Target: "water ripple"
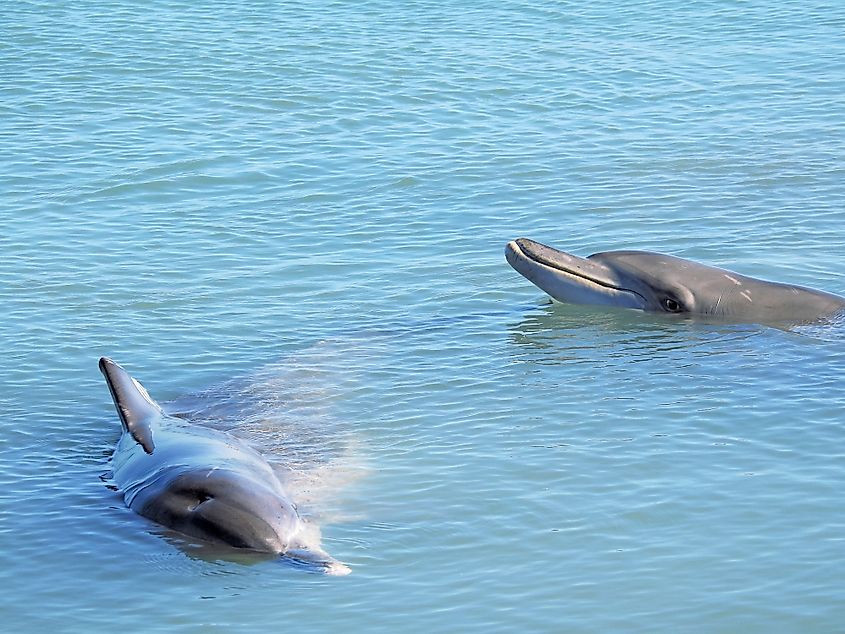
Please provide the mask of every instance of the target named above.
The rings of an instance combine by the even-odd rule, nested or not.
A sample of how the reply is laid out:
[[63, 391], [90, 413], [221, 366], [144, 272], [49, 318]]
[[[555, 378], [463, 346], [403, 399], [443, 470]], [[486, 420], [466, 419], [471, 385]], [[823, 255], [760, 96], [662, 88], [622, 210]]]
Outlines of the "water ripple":
[[[254, 631], [294, 620], [311, 630], [422, 631], [637, 631], [672, 630], [835, 631], [842, 623], [838, 448], [842, 423], [842, 324], [785, 331], [682, 323], [551, 304], [503, 262], [503, 244], [522, 234], [580, 254], [626, 247], [670, 252], [754, 275], [843, 293], [843, 10], [830, 2], [542, 2], [435, 3], [427, 0], [262, 4], [235, 1], [208, 6], [181, 2], [18, 2], [6, 8], [1, 32], [0, 193], [0, 346], [0, 441], [10, 457], [0, 471], [5, 626], [16, 631], [106, 631], [140, 621], [163, 631]], [[128, 364], [162, 401], [238, 406], [218, 419], [292, 465], [311, 511], [325, 522], [323, 543], [355, 571], [339, 583], [260, 563], [239, 566], [190, 559], [136, 516], [100, 480], [118, 428], [95, 361], [102, 353]]]

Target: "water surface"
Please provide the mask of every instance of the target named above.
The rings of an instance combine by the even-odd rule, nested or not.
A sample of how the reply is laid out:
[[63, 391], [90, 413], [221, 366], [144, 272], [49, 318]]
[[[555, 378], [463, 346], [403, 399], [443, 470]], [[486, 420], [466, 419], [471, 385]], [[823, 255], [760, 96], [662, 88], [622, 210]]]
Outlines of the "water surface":
[[[626, 248], [658, 250], [763, 277], [845, 293], [845, 39], [845, 6], [822, 1], [672, 2], [390, 2], [323, 3], [20, 2], [7, 7], [0, 25], [0, 411], [1, 615], [9, 631], [251, 632], [298, 626], [310, 631], [833, 632], [845, 621], [842, 500], [845, 361], [842, 324], [785, 331], [752, 325], [699, 324], [553, 304], [503, 262], [504, 243], [524, 235], [579, 254]], [[354, 571], [340, 580], [266, 562], [245, 563], [197, 558], [128, 510], [102, 480], [120, 429], [96, 360], [105, 353], [128, 367], [157, 399], [251, 412], [247, 432], [286, 470], [328, 551]]]

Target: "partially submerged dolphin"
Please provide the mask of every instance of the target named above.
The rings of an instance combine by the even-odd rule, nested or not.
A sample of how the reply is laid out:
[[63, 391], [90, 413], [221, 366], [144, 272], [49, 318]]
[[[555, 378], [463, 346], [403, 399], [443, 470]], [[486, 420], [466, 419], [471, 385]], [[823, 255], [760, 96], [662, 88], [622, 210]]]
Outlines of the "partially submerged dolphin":
[[112, 457], [112, 472], [115, 483], [123, 493], [125, 502], [133, 511], [162, 525], [205, 542], [265, 553], [284, 555], [317, 570], [331, 574], [347, 574], [349, 569], [322, 552], [309, 547], [300, 541], [303, 533], [302, 521], [272, 468], [261, 455], [233, 436], [211, 429], [192, 425], [182, 419], [169, 416], [151, 399], [146, 390], [119, 365], [104, 356], [99, 362], [121, 421], [123, 432]]
[[799, 286], [765, 281], [673, 256], [643, 251], [610, 251], [581, 258], [525, 238], [521, 238], [506, 244], [506, 259], [514, 269], [558, 301], [578, 304], [607, 305], [655, 312], [722, 319], [737, 322], [760, 323], [808, 323], [845, 314], [845, 298], [828, 293]]

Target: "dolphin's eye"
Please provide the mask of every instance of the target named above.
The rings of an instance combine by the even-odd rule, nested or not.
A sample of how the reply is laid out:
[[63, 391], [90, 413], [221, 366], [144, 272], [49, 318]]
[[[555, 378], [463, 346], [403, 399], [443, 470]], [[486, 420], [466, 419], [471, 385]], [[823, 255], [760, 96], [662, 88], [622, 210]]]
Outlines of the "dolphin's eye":
[[662, 304], [664, 309], [668, 312], [674, 313], [681, 312], [682, 308], [681, 304], [676, 300], [672, 298], [668, 297], [663, 299]]

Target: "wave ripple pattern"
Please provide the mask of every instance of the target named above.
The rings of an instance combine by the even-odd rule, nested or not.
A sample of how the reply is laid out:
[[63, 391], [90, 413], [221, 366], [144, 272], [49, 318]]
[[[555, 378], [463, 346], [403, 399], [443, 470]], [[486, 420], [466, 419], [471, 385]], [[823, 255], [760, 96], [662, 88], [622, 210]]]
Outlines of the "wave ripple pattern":
[[[82, 631], [251, 632], [295, 624], [308, 632], [760, 632], [834, 632], [845, 622], [841, 500], [845, 378], [843, 323], [785, 331], [752, 325], [689, 324], [631, 313], [553, 304], [504, 263], [504, 243], [523, 235], [578, 254], [630, 248], [667, 252], [760, 277], [845, 293], [845, 4], [830, 1], [596, 0], [242, 2], [19, 1], [4, 5], [0, 38], [0, 443], [5, 449], [0, 469], [0, 613], [9, 632]], [[127, 510], [106, 477], [119, 426], [95, 363], [102, 354], [124, 363], [161, 402], [253, 441], [289, 481], [327, 550], [353, 569], [344, 579], [328, 579], [270, 563], [205, 559]]]

